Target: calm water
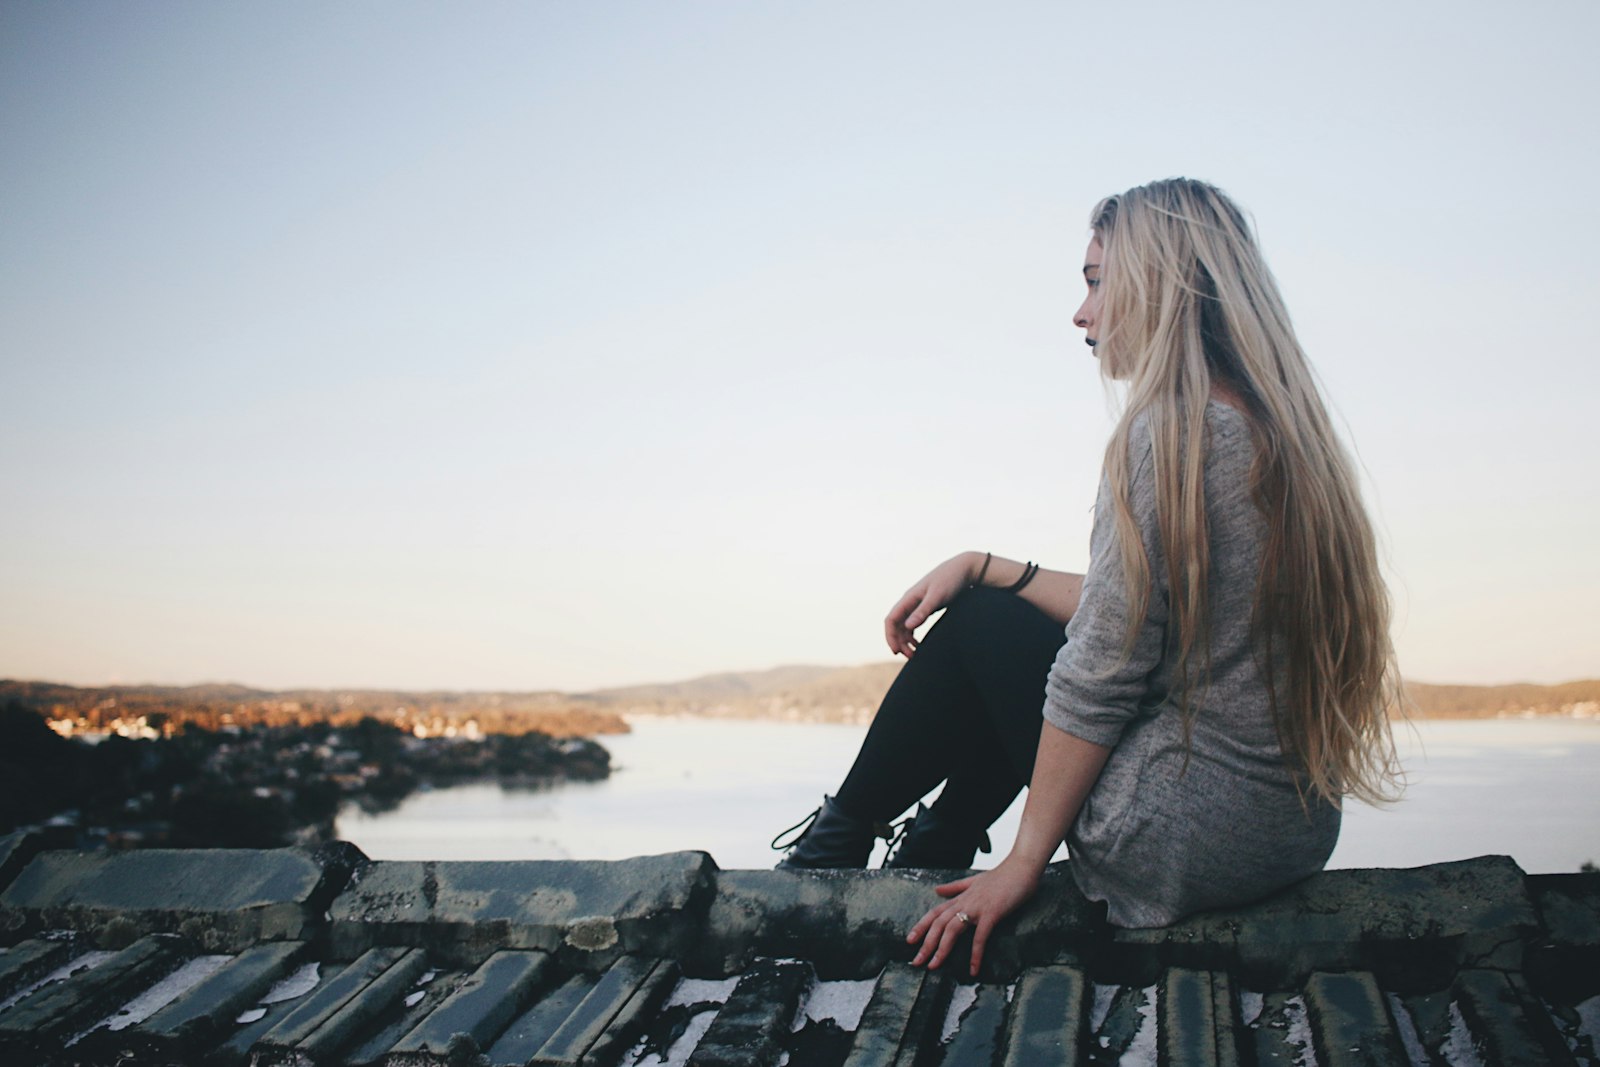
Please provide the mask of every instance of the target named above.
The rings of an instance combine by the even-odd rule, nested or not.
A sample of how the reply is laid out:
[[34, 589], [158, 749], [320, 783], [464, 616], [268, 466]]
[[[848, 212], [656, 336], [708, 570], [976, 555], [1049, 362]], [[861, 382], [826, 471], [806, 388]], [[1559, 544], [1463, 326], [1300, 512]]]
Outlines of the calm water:
[[[707, 850], [723, 869], [771, 866], [777, 856], [766, 847], [773, 836], [808, 813], [842, 779], [865, 731], [864, 727], [639, 717], [631, 735], [601, 738], [613, 755], [614, 775], [606, 782], [565, 784], [539, 791], [505, 791], [492, 783], [417, 793], [393, 811], [372, 817], [348, 807], [338, 819], [338, 833], [375, 859], [609, 859], [680, 850]], [[1405, 800], [1383, 811], [1352, 804], [1331, 867], [1411, 866], [1490, 853], [1511, 854], [1529, 873], [1573, 871], [1585, 860], [1600, 862], [1600, 724], [1587, 720], [1425, 722], [1398, 738], [1411, 783]], [[993, 829], [997, 855], [979, 856], [979, 867], [995, 863], [1014, 837], [1021, 801]]]

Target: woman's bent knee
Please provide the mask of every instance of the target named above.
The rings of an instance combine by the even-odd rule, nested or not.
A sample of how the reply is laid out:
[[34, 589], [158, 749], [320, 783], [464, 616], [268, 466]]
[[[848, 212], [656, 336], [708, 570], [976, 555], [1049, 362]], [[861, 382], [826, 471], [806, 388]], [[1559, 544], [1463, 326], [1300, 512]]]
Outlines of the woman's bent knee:
[[971, 627], [984, 632], [991, 632], [997, 628], [1012, 627], [1028, 630], [1047, 630], [1059, 634], [1063, 628], [1024, 598], [1001, 588], [978, 586], [965, 590], [948, 606], [939, 623], [952, 622], [955, 628]]

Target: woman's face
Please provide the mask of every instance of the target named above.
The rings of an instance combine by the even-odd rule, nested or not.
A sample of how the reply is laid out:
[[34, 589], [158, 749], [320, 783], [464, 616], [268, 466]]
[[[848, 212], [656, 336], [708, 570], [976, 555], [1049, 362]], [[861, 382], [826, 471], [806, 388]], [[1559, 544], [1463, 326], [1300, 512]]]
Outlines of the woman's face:
[[1084, 301], [1074, 316], [1074, 324], [1086, 332], [1085, 341], [1091, 348], [1097, 344], [1097, 335], [1101, 306], [1100, 274], [1103, 257], [1103, 248], [1097, 236], [1090, 240], [1085, 256], [1083, 272], [1088, 291]]

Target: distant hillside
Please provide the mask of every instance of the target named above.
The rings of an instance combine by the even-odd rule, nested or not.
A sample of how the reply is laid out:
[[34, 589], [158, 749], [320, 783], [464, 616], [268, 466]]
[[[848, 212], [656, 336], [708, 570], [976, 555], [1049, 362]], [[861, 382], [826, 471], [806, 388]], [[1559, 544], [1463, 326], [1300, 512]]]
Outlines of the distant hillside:
[[[236, 685], [72, 687], [45, 682], [0, 680], [0, 704], [14, 702], [55, 718], [72, 717], [96, 725], [131, 716], [163, 716], [174, 722], [194, 721], [213, 729], [226, 723], [276, 725], [325, 721], [343, 722], [369, 716], [403, 725], [437, 726], [473, 719], [485, 733], [513, 733], [536, 729], [562, 737], [627, 731], [624, 714], [655, 714], [795, 721], [868, 723], [902, 664], [889, 660], [855, 667], [796, 665], [746, 672], [725, 672], [677, 682], [631, 686], [583, 693], [360, 690], [259, 690]], [[1600, 679], [1549, 685], [1474, 686], [1406, 683], [1414, 717], [1421, 719], [1514, 717], [1527, 715], [1600, 717]]]
[[[606, 690], [581, 696], [621, 712], [683, 714], [736, 718], [768, 718], [808, 721], [869, 722], [900, 667], [900, 661], [887, 661], [853, 668], [794, 666], [764, 671], [718, 674], [677, 683]], [[1524, 716], [1600, 716], [1600, 680], [1585, 680], [1552, 685], [1519, 684], [1492, 686], [1446, 685], [1407, 682], [1413, 717], [1462, 719]]]
[[837, 672], [841, 668], [821, 666], [791, 665], [750, 672], [724, 672], [696, 677], [685, 681], [647, 684], [606, 689], [573, 695], [581, 699], [590, 698], [605, 703], [658, 700], [709, 701], [760, 696], [806, 685], [821, 677]]
[[154, 724], [196, 724], [212, 731], [227, 726], [301, 726], [325, 722], [348, 724], [367, 717], [432, 734], [473, 721], [484, 734], [519, 734], [536, 731], [563, 738], [628, 732], [628, 726], [617, 714], [557, 692], [482, 692], [304, 689], [269, 691], [235, 685], [75, 687], [45, 682], [0, 680], [0, 706], [16, 705], [53, 719], [75, 720], [93, 730], [144, 717]]
[[891, 661], [856, 667], [787, 666], [762, 671], [721, 673], [675, 683], [604, 690], [581, 696], [596, 701], [599, 705], [622, 713], [685, 714], [713, 717], [863, 723], [870, 721], [901, 664]]
[[1414, 704], [1413, 715], [1419, 718], [1482, 718], [1527, 715], [1565, 715], [1586, 714], [1590, 717], [1600, 714], [1600, 680], [1590, 679], [1551, 685], [1524, 683], [1492, 686], [1442, 685], [1406, 682], [1407, 692]]

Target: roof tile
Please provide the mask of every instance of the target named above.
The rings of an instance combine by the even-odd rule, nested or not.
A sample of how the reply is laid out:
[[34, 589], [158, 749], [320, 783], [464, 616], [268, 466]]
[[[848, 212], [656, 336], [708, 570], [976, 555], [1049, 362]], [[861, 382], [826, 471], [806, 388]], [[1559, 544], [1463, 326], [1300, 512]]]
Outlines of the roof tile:
[[791, 960], [762, 959], [757, 961], [741, 978], [689, 1060], [690, 1067], [775, 1067], [783, 1053], [782, 1035], [788, 1033], [803, 993], [811, 977], [811, 968], [806, 964]]
[[423, 1020], [395, 1044], [383, 1062], [399, 1067], [404, 1064], [433, 1062], [462, 1047], [461, 1037], [471, 1041], [472, 1053], [489, 1047], [532, 999], [534, 991], [550, 966], [550, 956], [542, 951], [507, 951], [494, 953]]
[[1306, 984], [1305, 999], [1319, 1063], [1328, 1067], [1410, 1067], [1410, 1062], [1384, 998], [1373, 975], [1366, 972], [1313, 974]]
[[0, 1015], [0, 1052], [20, 1058], [7, 1062], [26, 1062], [19, 1057], [62, 1047], [134, 995], [179, 967], [190, 954], [187, 941], [172, 935], [149, 935], [99, 965], [44, 987]]
[[[13, 945], [0, 951], [0, 1036], [15, 1062], [165, 1064], [176, 1060], [333, 1065], [480, 1063], [612, 1067], [795, 1063], [796, 1067], [991, 1067], [996, 1064], [1223, 1063], [1459, 1063], [1480, 1049], [1488, 1063], [1593, 1063], [1600, 974], [1590, 936], [1594, 880], [1582, 875], [1526, 877], [1502, 857], [1400, 871], [1327, 872], [1267, 901], [1150, 932], [1109, 928], [1058, 866], [1019, 920], [996, 929], [978, 983], [913, 968], [902, 932], [931, 902], [940, 872], [722, 872], [694, 852], [605, 864], [354, 864], [344, 885], [337, 851], [234, 852], [218, 870], [242, 878], [232, 897], [200, 898], [217, 877], [192, 853], [145, 853], [140, 861], [42, 854], [5, 890]], [[193, 938], [148, 937], [120, 953], [84, 952], [90, 944], [124, 944], [149, 927], [187, 929]], [[234, 958], [192, 956], [197, 945], [245, 937]], [[260, 909], [290, 908], [297, 922], [259, 923]], [[176, 967], [200, 983], [180, 993], [164, 974]], [[53, 918], [67, 929], [22, 941]], [[331, 924], [317, 910], [337, 891]], [[83, 1029], [117, 1019], [72, 1045]], [[137, 874], [119, 886], [107, 871]]]
[[1089, 983], [1081, 969], [1071, 966], [1055, 966], [1036, 969], [1025, 974], [1017, 985], [1006, 1035], [1005, 1067], [1023, 1067], [1043, 1063], [1075, 1066], [1084, 1062], [1091, 1043], [1088, 1028], [1090, 1020]]

